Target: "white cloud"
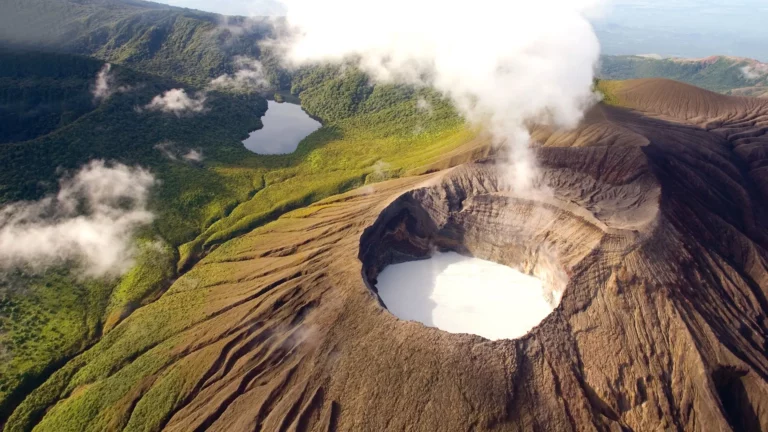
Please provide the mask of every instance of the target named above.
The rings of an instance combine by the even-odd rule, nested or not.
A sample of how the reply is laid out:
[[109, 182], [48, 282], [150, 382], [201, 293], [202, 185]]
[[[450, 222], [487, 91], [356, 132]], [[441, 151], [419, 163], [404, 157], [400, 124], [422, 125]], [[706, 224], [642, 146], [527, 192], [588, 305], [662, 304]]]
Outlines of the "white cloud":
[[432, 115], [434, 110], [432, 104], [424, 98], [420, 96], [417, 100], [417, 110], [425, 113], [428, 115]]
[[170, 141], [162, 141], [154, 146], [154, 149], [158, 150], [167, 158], [173, 161], [178, 160], [178, 151], [174, 143]]
[[154, 146], [154, 148], [162, 153], [167, 158], [173, 161], [183, 160], [189, 162], [201, 162], [205, 159], [201, 149], [187, 149], [186, 153], [184, 148], [177, 146], [173, 141], [162, 141]]
[[184, 89], [173, 89], [167, 91], [161, 95], [155, 96], [151, 102], [143, 108], [151, 111], [158, 111], [175, 114], [177, 116], [181, 116], [187, 113], [200, 113], [206, 111], [205, 104], [207, 97], [204, 92], [197, 94], [193, 97], [188, 96]]
[[110, 82], [112, 78], [110, 74], [111, 68], [111, 64], [106, 63], [98, 73], [97, 76], [96, 82], [92, 90], [95, 99], [102, 99], [107, 98], [111, 94], [110, 89]]
[[186, 154], [182, 156], [183, 159], [190, 162], [201, 162], [205, 159], [201, 150], [191, 149], [186, 153]]
[[115, 79], [112, 73], [112, 66], [110, 63], [106, 63], [100, 70], [97, 75], [96, 80], [92, 89], [92, 93], [96, 102], [106, 99], [116, 93], [123, 93], [131, 90], [131, 87], [127, 86], [121, 86], [115, 87]]
[[746, 79], [750, 80], [757, 80], [764, 77], [768, 74], [768, 64], [755, 63], [755, 64], [742, 67], [741, 71]]
[[269, 83], [265, 75], [263, 66], [258, 60], [244, 56], [237, 56], [235, 59], [235, 65], [238, 70], [232, 75], [222, 75], [211, 81], [209, 87], [213, 89], [226, 90], [234, 90], [238, 91], [255, 90], [257, 91], [269, 89]]
[[155, 181], [149, 172], [141, 168], [132, 168], [121, 164], [107, 165], [104, 161], [96, 160], [85, 166], [73, 177], [62, 180], [58, 194], [33, 202], [18, 202], [0, 208], [0, 270], [23, 266], [36, 271], [72, 260], [80, 261], [84, 275], [93, 277], [118, 276], [131, 267], [134, 255], [133, 236], [137, 229], [152, 222], [154, 216], [147, 209], [148, 194]]
[[284, 47], [291, 62], [296, 65], [318, 61], [337, 61], [359, 56], [359, 66], [379, 81], [432, 86], [449, 97], [470, 121], [485, 124], [500, 142], [506, 142], [514, 152], [512, 183], [522, 189], [529, 184], [534, 164], [528, 146], [530, 137], [524, 124], [530, 120], [565, 127], [573, 127], [579, 122], [586, 106], [595, 100], [591, 89], [595, 66], [599, 57], [599, 42], [587, 17], [596, 14], [604, 2], [600, 0], [542, 0], [531, 2], [516, 1], [478, 0], [471, 5], [427, 0], [358, 1], [354, 0], [287, 0], [287, 21], [294, 34]]

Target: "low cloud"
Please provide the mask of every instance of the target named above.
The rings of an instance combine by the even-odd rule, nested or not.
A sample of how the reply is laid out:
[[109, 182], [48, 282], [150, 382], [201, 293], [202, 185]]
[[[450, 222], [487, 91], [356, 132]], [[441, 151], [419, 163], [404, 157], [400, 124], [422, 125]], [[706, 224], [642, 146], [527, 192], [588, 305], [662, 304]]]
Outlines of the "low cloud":
[[178, 160], [179, 157], [178, 152], [174, 143], [169, 141], [164, 141], [155, 145], [154, 148], [159, 151], [167, 158], [174, 161]]
[[223, 43], [224, 46], [228, 46], [237, 41], [244, 36], [265, 35], [270, 33], [273, 29], [273, 18], [270, 17], [271, 13], [259, 13], [248, 16], [240, 16], [224, 15], [220, 16], [215, 31], [212, 33], [219, 43]]
[[155, 145], [154, 148], [163, 154], [167, 158], [173, 161], [183, 160], [189, 162], [201, 162], [205, 159], [201, 149], [184, 149], [178, 146], [174, 142], [168, 141], [164, 141]]
[[654, 53], [650, 53], [648, 54], [638, 54], [637, 57], [639, 57], [651, 59], [660, 60], [664, 59], [664, 56]]
[[756, 64], [754, 65], [748, 65], [741, 68], [741, 71], [745, 78], [749, 80], [757, 80], [764, 77], [768, 74], [768, 65], [764, 64]]
[[112, 277], [122, 274], [132, 266], [134, 255], [133, 238], [136, 230], [151, 223], [154, 215], [146, 209], [150, 189], [155, 183], [154, 177], [146, 170], [119, 164], [109, 165], [103, 161], [97, 160], [88, 164], [72, 177], [62, 179], [59, 193], [34, 202], [18, 202], [0, 208], [0, 269], [5, 270], [17, 267], [23, 267], [33, 271], [41, 271], [51, 266], [73, 261], [79, 262], [85, 275], [91, 277]]
[[187, 161], [192, 162], [202, 162], [204, 159], [204, 157], [201, 150], [190, 149], [182, 158]]
[[420, 96], [417, 100], [417, 110], [431, 116], [433, 113], [433, 107], [431, 103], [424, 98]]
[[237, 71], [231, 75], [222, 75], [210, 82], [209, 88], [217, 90], [228, 90], [241, 91], [254, 90], [258, 91], [268, 89], [270, 86], [265, 74], [263, 65], [257, 60], [246, 56], [237, 56], [234, 61]]
[[112, 66], [110, 63], [106, 63], [98, 73], [93, 87], [91, 91], [96, 102], [106, 99], [116, 93], [123, 93], [131, 90], [131, 87], [127, 86], [116, 86], [114, 74], [112, 72]]
[[191, 98], [184, 89], [173, 89], [165, 92], [161, 95], [155, 96], [151, 102], [143, 108], [150, 111], [157, 111], [174, 114], [179, 117], [188, 113], [201, 113], [206, 111], [205, 103], [207, 98], [206, 93], [197, 93]]

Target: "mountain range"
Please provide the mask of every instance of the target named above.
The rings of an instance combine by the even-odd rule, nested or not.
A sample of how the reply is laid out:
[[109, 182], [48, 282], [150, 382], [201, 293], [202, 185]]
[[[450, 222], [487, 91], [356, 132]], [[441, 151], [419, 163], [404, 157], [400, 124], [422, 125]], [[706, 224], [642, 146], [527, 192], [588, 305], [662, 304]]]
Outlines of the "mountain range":
[[599, 72], [600, 78], [618, 80], [645, 78], [665, 78], [685, 82], [703, 88], [721, 93], [733, 95], [763, 97], [768, 96], [768, 64], [745, 58], [722, 56], [715, 56], [699, 59], [675, 58], [664, 58], [654, 55], [644, 56], [602, 56]]

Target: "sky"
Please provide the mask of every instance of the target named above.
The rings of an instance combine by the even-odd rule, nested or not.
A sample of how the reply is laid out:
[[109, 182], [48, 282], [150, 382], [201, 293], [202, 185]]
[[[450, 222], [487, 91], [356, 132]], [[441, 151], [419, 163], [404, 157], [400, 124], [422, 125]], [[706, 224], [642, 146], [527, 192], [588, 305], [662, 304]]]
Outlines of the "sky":
[[[660, 54], [665, 56], [704, 57], [717, 54], [750, 57], [768, 62], [768, 5], [768, 0], [613, 0], [602, 17], [592, 19], [605, 54]], [[282, 9], [278, 0], [159, 0], [173, 5], [232, 15], [256, 16], [281, 14]]]
[[280, 15], [282, 10], [279, 2], [275, 0], [156, 0], [159, 2], [181, 7], [189, 8], [229, 15], [257, 16], [270, 15]]
[[604, 52], [610, 54], [660, 54], [668, 56], [703, 57], [717, 54], [750, 57], [768, 61], [768, 16], [768, 0], [615, 0], [605, 17], [594, 22]]

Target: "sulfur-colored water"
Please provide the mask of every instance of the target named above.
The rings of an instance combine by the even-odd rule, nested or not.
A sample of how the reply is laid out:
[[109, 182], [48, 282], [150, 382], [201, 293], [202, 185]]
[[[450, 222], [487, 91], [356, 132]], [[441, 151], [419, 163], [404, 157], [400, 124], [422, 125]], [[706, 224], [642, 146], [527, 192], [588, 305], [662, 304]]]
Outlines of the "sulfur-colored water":
[[476, 258], [466, 257], [453, 252], [449, 253], [437, 253], [427, 260], [407, 262], [386, 267], [378, 277], [377, 289], [388, 310], [401, 319], [415, 321], [452, 333], [467, 333], [476, 334], [492, 340], [519, 338], [527, 333], [553, 311], [553, 306], [547, 301], [543, 284], [541, 280], [506, 266]]

